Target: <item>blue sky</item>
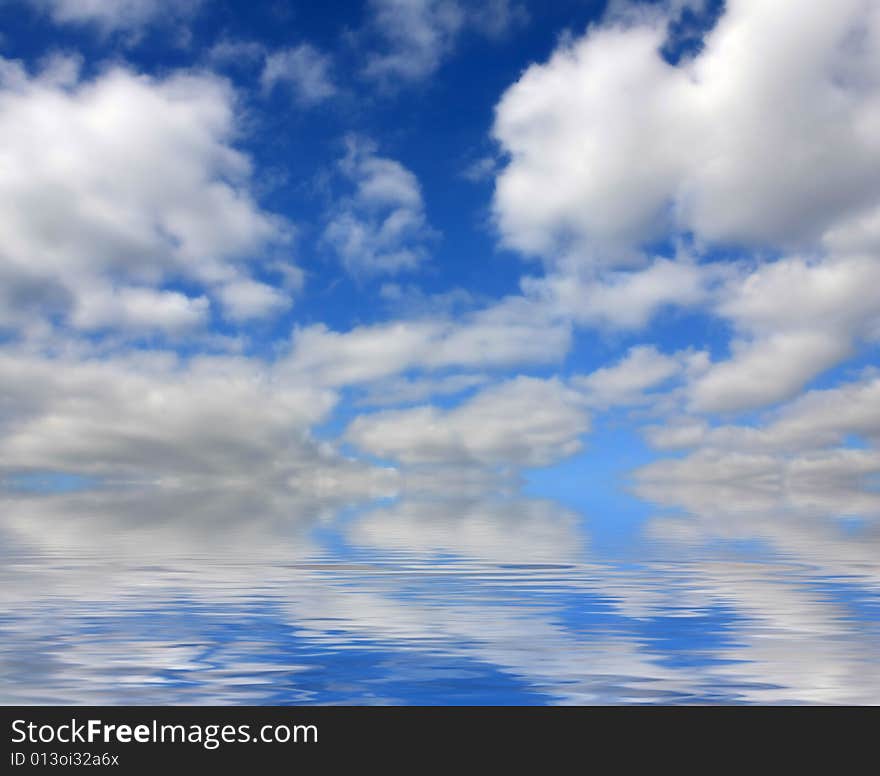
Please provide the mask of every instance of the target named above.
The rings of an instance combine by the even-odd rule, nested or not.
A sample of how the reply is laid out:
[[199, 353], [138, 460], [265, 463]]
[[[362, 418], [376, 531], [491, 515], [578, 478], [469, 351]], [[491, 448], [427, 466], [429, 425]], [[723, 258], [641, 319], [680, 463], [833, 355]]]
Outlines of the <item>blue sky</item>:
[[0, 473], [10, 492], [27, 482], [187, 489], [257, 487], [291, 492], [310, 503], [368, 501], [431, 489], [466, 493], [517, 489], [608, 512], [624, 488], [671, 508], [691, 508], [716, 488], [735, 487], [781, 499], [805, 476], [826, 495], [879, 472], [880, 384], [876, 370], [880, 315], [880, 11], [868, 0], [815, 4], [695, 0], [531, 3], [526, 0], [374, 0], [323, 4], [137, 0], [8, 0], [0, 4], [0, 230], [0, 373], [7, 392], [0, 415]]

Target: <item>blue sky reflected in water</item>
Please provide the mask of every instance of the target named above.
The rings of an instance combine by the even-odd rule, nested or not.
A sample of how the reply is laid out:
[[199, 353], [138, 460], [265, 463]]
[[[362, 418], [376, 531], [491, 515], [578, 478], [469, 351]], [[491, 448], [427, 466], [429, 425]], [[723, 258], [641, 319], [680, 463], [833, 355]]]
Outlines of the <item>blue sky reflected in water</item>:
[[[681, 503], [673, 516], [656, 515], [632, 531], [624, 558], [596, 551], [590, 528], [615, 516], [584, 515], [548, 500], [496, 495], [453, 500], [425, 493], [355, 508], [297, 514], [290, 499], [238, 493], [212, 501], [202, 513], [173, 512], [175, 500], [184, 508], [199, 494], [85, 493], [11, 500], [3, 518], [2, 694], [6, 703], [335, 703], [455, 704], [666, 703], [873, 703], [879, 690], [873, 669], [880, 657], [880, 574], [877, 531], [847, 529], [828, 515], [777, 502], [773, 516], [754, 510], [685, 513], [693, 504]], [[876, 493], [840, 494], [870, 501], [876, 510]], [[700, 501], [705, 494], [686, 492], [676, 496]]]

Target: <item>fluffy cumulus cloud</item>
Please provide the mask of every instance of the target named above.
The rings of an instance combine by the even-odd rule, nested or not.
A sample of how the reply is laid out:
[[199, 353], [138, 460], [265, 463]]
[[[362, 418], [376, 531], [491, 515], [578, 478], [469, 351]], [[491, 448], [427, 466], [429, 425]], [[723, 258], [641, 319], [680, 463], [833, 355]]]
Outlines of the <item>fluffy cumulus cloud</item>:
[[334, 206], [324, 233], [324, 239], [352, 274], [395, 273], [416, 268], [428, 258], [428, 245], [435, 235], [427, 221], [421, 187], [416, 176], [399, 162], [378, 155], [376, 145], [370, 141], [358, 138], [348, 138], [347, 152], [339, 164], [339, 171], [354, 190]]
[[345, 438], [361, 449], [381, 457], [412, 464], [456, 464], [542, 466], [577, 452], [581, 447], [580, 437], [588, 430], [589, 420], [582, 406], [581, 397], [558, 381], [521, 377], [486, 389], [450, 411], [430, 406], [404, 410], [391, 410], [358, 417], [347, 429]]
[[[250, 158], [237, 147], [243, 125], [240, 99], [228, 81], [201, 69], [146, 76], [118, 64], [82, 73], [76, 59], [56, 57], [37, 69], [0, 59], [0, 328], [18, 341], [0, 350], [5, 386], [0, 464], [4, 472], [74, 471], [114, 480], [268, 476], [309, 490], [328, 483], [357, 490], [374, 475], [418, 491], [432, 466], [458, 488], [485, 488], [500, 471], [550, 464], [579, 450], [594, 412], [652, 418], [645, 435], [658, 448], [687, 451], [642, 473], [640, 483], [730, 477], [777, 483], [799, 476], [834, 477], [837, 470], [871, 471], [874, 453], [846, 446], [851, 435], [876, 443], [874, 376], [830, 390], [803, 392], [818, 377], [880, 339], [880, 166], [880, 10], [868, 0], [848, 0], [805, 9], [792, 1], [730, 0], [693, 54], [668, 58], [671, 25], [680, 13], [706, 14], [703, 2], [616, 3], [579, 37], [565, 36], [547, 62], [530, 65], [497, 103], [493, 133], [501, 152], [481, 174], [496, 175], [492, 207], [501, 245], [540, 262], [514, 294], [480, 301], [468, 291], [449, 287], [435, 296], [386, 282], [379, 294], [394, 315], [334, 327], [309, 318], [263, 342], [235, 341], [271, 356], [180, 356], [162, 350], [127, 354], [121, 344], [159, 333], [163, 343], [199, 343], [285, 312], [302, 289], [304, 272], [286, 258], [293, 227], [258, 204]], [[384, 277], [424, 268], [440, 235], [429, 223], [423, 185], [412, 171], [363, 136], [350, 135], [325, 189], [335, 196], [320, 219], [314, 246], [332, 253], [363, 290]], [[474, 6], [453, 0], [370, 0], [365, 30], [350, 35], [366, 75], [380, 83], [415, 81], [434, 74], [468, 31], [492, 38], [524, 20], [520, 4], [505, 0]], [[338, 93], [332, 57], [305, 41], [283, 49], [225, 38], [201, 62], [245, 58], [264, 95], [284, 88], [302, 109], [322, 103]], [[711, 321], [717, 341], [689, 344], [682, 330], [653, 344], [646, 328], [670, 308], [687, 308]], [[584, 327], [626, 344], [590, 372], [565, 360]], [[111, 30], [126, 3], [45, 4], [56, 21], [93, 21]], [[345, 398], [347, 428], [334, 442], [318, 443], [311, 435]], [[131, 2], [131, 18], [145, 24], [163, 3]], [[737, 426], [734, 413], [778, 405], [751, 426]], [[392, 461], [400, 471], [350, 461], [339, 450]]]
[[[178, 73], [156, 80], [116, 66], [88, 80], [80, 77], [75, 60], [55, 59], [36, 75], [11, 60], [0, 62], [0, 157], [4, 171], [0, 185], [0, 222], [4, 235], [0, 263], [5, 303], [2, 324], [26, 326], [36, 320], [56, 319], [86, 331], [102, 327], [176, 329], [206, 321], [211, 296], [236, 317], [242, 309], [242, 284], [249, 282], [248, 262], [259, 256], [269, 243], [285, 240], [290, 229], [278, 218], [262, 210], [250, 193], [250, 163], [231, 143], [236, 132], [235, 97], [227, 83], [208, 74]], [[251, 313], [279, 309], [283, 301], [266, 293], [258, 300], [252, 286], [246, 306]], [[193, 294], [172, 287], [182, 281], [201, 290]]]
[[586, 260], [615, 262], [630, 246], [665, 235], [671, 228], [692, 231], [705, 240], [776, 246], [808, 246], [846, 224], [876, 210], [880, 196], [875, 170], [880, 159], [880, 61], [880, 12], [871, 0], [850, 0], [803, 9], [800, 3], [731, 0], [698, 55], [672, 66], [663, 56], [667, 16], [653, 15], [593, 27], [583, 37], [561, 46], [547, 63], [530, 67], [498, 104], [494, 133], [511, 160], [497, 180], [495, 211], [505, 243], [530, 254], [580, 253]]
[[[494, 212], [502, 243], [524, 254], [542, 258], [551, 274], [527, 281], [525, 290], [581, 324], [639, 329], [666, 305], [698, 307], [725, 320], [734, 333], [725, 358], [692, 378], [690, 410], [735, 413], [790, 399], [823, 372], [849, 358], [878, 334], [877, 282], [880, 211], [880, 77], [880, 8], [867, 0], [853, 0], [803, 9], [799, 3], [730, 0], [696, 52], [674, 61], [666, 56], [671, 24], [686, 4], [612, 3], [604, 20], [579, 37], [564, 41], [547, 62], [530, 66], [498, 103], [493, 134], [510, 159], [495, 179]], [[650, 259], [649, 245], [672, 238], [690, 240], [694, 249], [673, 259]], [[733, 249], [740, 262], [711, 261], [716, 247]], [[706, 13], [700, 3], [687, 5], [689, 12]]]

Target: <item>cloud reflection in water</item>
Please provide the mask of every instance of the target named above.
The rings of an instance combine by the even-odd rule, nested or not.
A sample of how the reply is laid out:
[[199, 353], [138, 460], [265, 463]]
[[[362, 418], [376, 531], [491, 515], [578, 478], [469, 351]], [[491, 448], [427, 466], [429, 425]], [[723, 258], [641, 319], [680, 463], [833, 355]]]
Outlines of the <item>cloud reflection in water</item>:
[[[654, 517], [633, 540], [640, 552], [624, 560], [595, 554], [582, 516], [550, 501], [486, 494], [451, 500], [425, 491], [363, 505], [300, 497], [283, 488], [102, 490], [46, 495], [7, 493], [0, 520], [3, 541], [0, 697], [4, 703], [592, 703], [715, 702], [873, 703], [880, 697], [875, 668], [880, 657], [880, 564], [877, 494], [857, 482], [841, 482], [835, 494], [822, 483], [823, 502], [805, 490], [731, 494], [683, 480], [661, 486], [644, 479], [639, 492], [675, 514]], [[850, 520], [829, 517], [835, 500]]]

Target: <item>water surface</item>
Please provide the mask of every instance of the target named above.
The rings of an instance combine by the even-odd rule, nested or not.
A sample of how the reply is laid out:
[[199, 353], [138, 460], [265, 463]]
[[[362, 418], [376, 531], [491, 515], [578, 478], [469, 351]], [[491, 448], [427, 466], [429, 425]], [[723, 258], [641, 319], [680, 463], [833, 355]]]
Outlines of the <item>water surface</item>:
[[0, 698], [4, 703], [139, 704], [299, 704], [880, 703], [880, 543], [874, 518], [877, 496], [866, 492], [859, 515], [840, 515], [820, 504], [799, 508], [754, 502], [734, 510], [655, 494], [647, 518], [615, 541], [603, 539], [614, 515], [588, 515], [547, 500], [496, 496], [461, 498], [418, 497], [325, 508], [261, 494], [175, 493], [153, 494], [120, 492], [9, 495], [4, 504], [0, 628]]

